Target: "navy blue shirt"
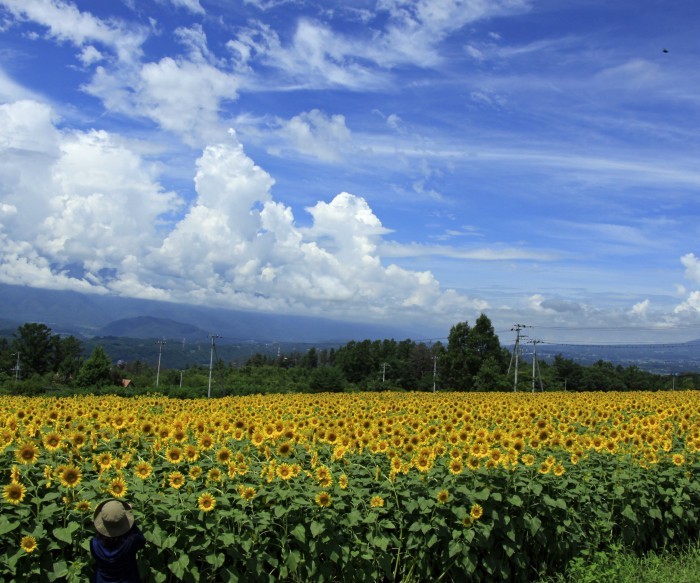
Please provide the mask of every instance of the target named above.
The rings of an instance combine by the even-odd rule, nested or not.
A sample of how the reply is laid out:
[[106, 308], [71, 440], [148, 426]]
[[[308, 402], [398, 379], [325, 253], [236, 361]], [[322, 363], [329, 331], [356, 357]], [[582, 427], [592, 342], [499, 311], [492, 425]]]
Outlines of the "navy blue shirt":
[[95, 571], [91, 579], [92, 583], [141, 583], [136, 560], [136, 553], [145, 546], [146, 540], [135, 523], [131, 530], [126, 534], [119, 538], [115, 545], [107, 544], [98, 536], [93, 537], [90, 544], [92, 556], [95, 560]]

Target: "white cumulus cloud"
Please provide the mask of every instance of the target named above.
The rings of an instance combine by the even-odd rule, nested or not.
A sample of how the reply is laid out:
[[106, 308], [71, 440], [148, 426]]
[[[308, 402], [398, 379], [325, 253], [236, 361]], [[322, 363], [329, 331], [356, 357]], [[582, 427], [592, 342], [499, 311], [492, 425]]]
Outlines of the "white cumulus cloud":
[[107, 269], [118, 273], [128, 255], [140, 256], [147, 247], [157, 244], [160, 221], [180, 206], [179, 198], [163, 189], [152, 174], [150, 166], [113, 135], [103, 131], [61, 132], [55, 128], [55, 115], [47, 105], [31, 101], [0, 105], [0, 201], [2, 205], [5, 242], [2, 257], [6, 281], [36, 285], [44, 284], [52, 271], [66, 287], [76, 288], [75, 282], [67, 286], [67, 272], [77, 269], [76, 281], [100, 281], [100, 270]]
[[696, 283], [700, 284], [700, 259], [692, 253], [687, 253], [681, 257], [681, 262], [685, 268], [685, 277], [690, 280]]
[[317, 158], [324, 161], [335, 161], [341, 158], [344, 150], [352, 145], [352, 135], [345, 123], [344, 115], [335, 115], [329, 116], [319, 110], [315, 109], [296, 116], [282, 124], [279, 134], [290, 143], [295, 150], [303, 154]]
[[102, 130], [76, 131], [58, 130], [52, 108], [38, 102], [26, 101], [0, 106], [0, 282], [252, 309], [351, 318], [361, 312], [364, 318], [390, 320], [408, 312], [415, 318], [450, 317], [456, 312], [483, 310], [487, 303], [443, 288], [430, 271], [416, 271], [383, 261], [382, 241], [389, 233], [364, 198], [345, 192], [305, 208], [312, 220], [310, 226], [298, 227], [291, 208], [272, 198], [273, 178], [247, 155], [233, 132], [224, 140], [205, 147], [197, 161], [194, 182], [196, 197], [177, 220], [183, 204], [179, 197], [161, 187], [151, 165], [119, 137]]

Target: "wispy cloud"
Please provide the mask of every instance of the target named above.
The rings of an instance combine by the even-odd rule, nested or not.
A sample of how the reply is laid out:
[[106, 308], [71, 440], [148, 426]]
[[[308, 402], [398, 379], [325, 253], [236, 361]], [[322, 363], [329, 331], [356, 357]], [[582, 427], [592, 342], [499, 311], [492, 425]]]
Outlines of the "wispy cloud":
[[466, 249], [453, 246], [441, 245], [433, 245], [417, 243], [405, 244], [388, 241], [382, 244], [381, 248], [382, 256], [387, 257], [441, 257], [479, 261], [553, 261], [559, 259], [559, 255], [553, 252], [513, 248], [509, 247], [503, 248], [480, 248]]
[[61, 0], [2, 0], [2, 4], [18, 18], [31, 20], [46, 28], [49, 36], [61, 41], [67, 41], [81, 47], [89, 43], [96, 42], [112, 49], [121, 60], [130, 60], [141, 53], [141, 46], [148, 35], [144, 28], [127, 24], [116, 20], [106, 21], [95, 17], [90, 13], [81, 11], [72, 3]]

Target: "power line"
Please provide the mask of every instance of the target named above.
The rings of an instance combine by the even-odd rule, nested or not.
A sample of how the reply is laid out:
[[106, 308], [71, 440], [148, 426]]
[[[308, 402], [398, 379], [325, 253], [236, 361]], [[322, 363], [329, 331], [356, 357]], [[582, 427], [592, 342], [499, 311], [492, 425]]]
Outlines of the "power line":
[[700, 325], [664, 325], [662, 326], [574, 326], [534, 326], [532, 328], [548, 330], [583, 330], [606, 331], [634, 331], [638, 330], [655, 331], [678, 330], [688, 330], [695, 329], [700, 330]]
[[514, 382], [513, 391], [517, 392], [518, 376], [518, 364], [520, 349], [520, 341], [522, 337], [528, 337], [520, 333], [524, 328], [531, 328], [532, 326], [515, 323], [511, 330], [516, 332], [516, 338], [513, 351], [507, 373], [508, 376], [514, 361]]
[[157, 367], [156, 388], [158, 388], [159, 384], [159, 379], [161, 363], [162, 348], [166, 343], [167, 342], [163, 339], [155, 342], [159, 346], [159, 350]]
[[213, 368], [213, 360], [215, 349], [215, 339], [222, 337], [215, 334], [210, 334], [209, 336], [211, 339], [210, 366], [209, 364], [208, 390], [207, 397], [210, 398], [211, 396], [212, 370]]
[[542, 343], [542, 341], [533, 339], [529, 343], [533, 344], [533, 353], [532, 376], [532, 392], [535, 393], [535, 375], [536, 369], [539, 376], [540, 391], [544, 391], [542, 379], [541, 375], [541, 371], [537, 357], [537, 350], [536, 348], [537, 344]]
[[626, 349], [633, 348], [641, 348], [645, 349], [650, 348], [683, 348], [690, 349], [699, 345], [688, 343], [621, 343], [615, 342], [590, 344], [592, 343], [577, 343], [567, 342], [545, 341], [540, 341], [541, 343], [554, 346], [575, 347], [608, 348], [622, 348]]

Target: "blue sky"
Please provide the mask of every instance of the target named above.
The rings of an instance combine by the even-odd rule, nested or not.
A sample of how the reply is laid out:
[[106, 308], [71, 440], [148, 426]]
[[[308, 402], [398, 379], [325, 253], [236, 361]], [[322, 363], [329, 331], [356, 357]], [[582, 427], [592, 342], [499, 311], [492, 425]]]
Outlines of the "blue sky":
[[542, 340], [668, 341], [700, 336], [700, 91], [699, 4], [694, 1], [503, 0], [251, 1], [199, 0], [0, 0], [0, 282], [263, 311], [316, 315], [403, 325], [427, 337], [485, 312], [500, 331], [519, 323], [535, 326]]

